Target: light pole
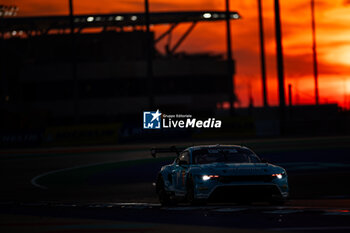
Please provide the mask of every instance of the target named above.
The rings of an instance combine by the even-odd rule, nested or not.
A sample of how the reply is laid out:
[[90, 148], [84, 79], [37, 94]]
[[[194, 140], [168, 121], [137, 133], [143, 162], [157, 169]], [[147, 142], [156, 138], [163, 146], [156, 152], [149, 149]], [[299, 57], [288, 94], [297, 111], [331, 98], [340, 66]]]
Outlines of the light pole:
[[[6, 60], [4, 56], [0, 56], [0, 103], [1, 105], [3, 101], [8, 101], [9, 99], [9, 95], [8, 97], [9, 91], [9, 86], [8, 81], [5, 76], [5, 73], [4, 68], [6, 65]], [[2, 18], [9, 17], [15, 17], [17, 14], [19, 9], [17, 6], [13, 5], [0, 5], [0, 23], [2, 23]], [[5, 36], [3, 31], [1, 29], [0, 34], [0, 51], [3, 51], [5, 47], [4, 42], [5, 44], [4, 38]]]
[[231, 0], [226, 0], [226, 25], [227, 45], [227, 59], [228, 79], [228, 83], [230, 87], [229, 90], [230, 114], [232, 116], [233, 116], [235, 112], [234, 105], [235, 98], [234, 89], [235, 91], [233, 78], [234, 72], [234, 68], [232, 52], [231, 37], [230, 17], [230, 8], [229, 1]]
[[150, 26], [149, 7], [149, 0], [145, 0], [145, 16], [146, 34], [147, 40], [146, 40], [147, 64], [147, 74], [148, 86], [149, 104], [149, 108], [153, 109], [154, 105], [154, 100], [153, 77], [153, 48], [152, 39], [150, 33]]
[[316, 37], [315, 18], [315, 4], [314, 0], [311, 0], [311, 7], [312, 25], [312, 40], [313, 46], [312, 44], [313, 56], [313, 69], [314, 73], [315, 91], [315, 104], [318, 105], [319, 105], [319, 100], [318, 81], [318, 65], [317, 58], [316, 41]]
[[73, 0], [69, 0], [69, 10], [70, 26], [71, 46], [70, 57], [71, 55], [71, 72], [74, 84], [73, 94], [74, 104], [74, 117], [75, 123], [79, 123], [80, 122], [80, 118], [79, 97], [79, 84], [77, 74], [77, 67], [76, 54], [76, 50], [75, 46], [76, 42], [74, 28], [75, 30], [74, 21]]
[[267, 93], [267, 89], [266, 70], [265, 54], [264, 37], [263, 23], [262, 6], [262, 0], [258, 0], [258, 9], [259, 25], [260, 45], [261, 66], [262, 83], [263, 93], [263, 103], [264, 107], [268, 107]]
[[281, 28], [281, 24], [280, 9], [279, 0], [274, 0], [275, 20], [275, 28], [276, 44], [277, 64], [278, 82], [279, 98], [280, 120], [280, 131], [282, 136], [284, 134], [285, 118], [285, 90], [284, 83], [285, 85], [284, 78], [283, 56], [282, 37]]

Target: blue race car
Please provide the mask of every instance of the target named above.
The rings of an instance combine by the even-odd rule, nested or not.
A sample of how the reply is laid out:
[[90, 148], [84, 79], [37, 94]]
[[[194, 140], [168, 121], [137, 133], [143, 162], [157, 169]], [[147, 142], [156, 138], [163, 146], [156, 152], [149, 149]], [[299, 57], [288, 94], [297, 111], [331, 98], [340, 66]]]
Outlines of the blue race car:
[[156, 190], [159, 200], [162, 205], [172, 205], [182, 201], [186, 201], [192, 204], [206, 203], [207, 201], [214, 202], [222, 202], [249, 203], [253, 201], [267, 201], [273, 204], [283, 204], [289, 194], [288, 177], [285, 169], [281, 167], [263, 161], [252, 151], [246, 147], [233, 145], [206, 145], [186, 148], [182, 152], [178, 152], [174, 147], [166, 149], [152, 149], [152, 154], [155, 158], [156, 153], [167, 152], [177, 152], [178, 156], [173, 163], [162, 167], [157, 177], [156, 184]]

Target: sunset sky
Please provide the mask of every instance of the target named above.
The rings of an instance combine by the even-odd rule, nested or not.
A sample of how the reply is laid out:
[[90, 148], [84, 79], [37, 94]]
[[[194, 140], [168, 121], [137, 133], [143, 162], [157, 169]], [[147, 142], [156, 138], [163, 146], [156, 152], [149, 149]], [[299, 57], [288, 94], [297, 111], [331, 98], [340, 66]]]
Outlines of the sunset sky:
[[[319, 68], [319, 91], [321, 103], [331, 103], [338, 102], [342, 107], [350, 108], [350, 0], [315, 0], [316, 6], [316, 26]], [[314, 104], [314, 86], [312, 62], [311, 12], [309, 0], [296, 0], [292, 1], [280, 0], [281, 8], [286, 86], [291, 83], [293, 87], [293, 102], [297, 104]], [[255, 105], [262, 105], [261, 82], [259, 52], [258, 21], [257, 16], [257, 0], [235, 1], [231, 0], [231, 10], [239, 11], [243, 19], [232, 22], [233, 55], [236, 62], [237, 73], [235, 77], [236, 91], [241, 102], [237, 105], [244, 106], [248, 105], [249, 93], [253, 95]], [[199, 23], [195, 29], [181, 46], [178, 51], [197, 52], [225, 53], [226, 46], [225, 41], [225, 23], [221, 22]], [[273, 0], [263, 0], [263, 6], [268, 83], [268, 100], [271, 105], [278, 105], [275, 47]], [[143, 0], [74, 0], [75, 14], [130, 12], [140, 12], [144, 10]], [[68, 14], [68, 0], [0, 0], [0, 4], [15, 5], [19, 7], [19, 16], [49, 15]], [[224, 0], [150, 0], [150, 11], [224, 10]], [[176, 40], [189, 25], [183, 24], [175, 30], [172, 38]], [[158, 26], [153, 29], [159, 34], [168, 28], [168, 26]], [[159, 44], [158, 49], [162, 51], [164, 44]]]

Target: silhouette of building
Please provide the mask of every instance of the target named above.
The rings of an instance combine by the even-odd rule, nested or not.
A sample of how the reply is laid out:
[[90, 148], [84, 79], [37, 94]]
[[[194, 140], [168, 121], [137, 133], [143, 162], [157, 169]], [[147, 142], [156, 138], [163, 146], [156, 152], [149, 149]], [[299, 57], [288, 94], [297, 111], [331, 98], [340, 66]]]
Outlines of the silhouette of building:
[[[69, 17], [62, 16], [21, 18], [9, 18], [3, 19], [1, 26], [2, 63], [3, 70], [0, 75], [3, 81], [1, 108], [6, 112], [13, 114], [25, 115], [30, 118], [42, 115], [55, 121], [67, 121], [74, 117], [74, 94], [78, 91], [79, 114], [82, 121], [99, 121], [112, 120], [138, 114], [148, 108], [148, 81], [146, 69], [147, 49], [147, 34], [144, 30], [144, 14], [112, 14], [110, 15], [81, 15], [74, 18], [75, 33], [74, 38], [74, 51], [72, 51], [72, 38], [69, 28]], [[176, 53], [177, 49], [199, 21], [208, 21], [225, 20], [225, 12], [175, 12], [173, 13], [157, 13], [151, 14], [151, 24], [171, 24], [168, 31], [156, 38], [152, 31], [153, 68], [154, 72], [153, 88], [156, 107], [170, 111], [193, 112], [215, 112], [217, 102], [227, 101], [229, 89], [227, 77], [227, 62], [222, 56], [206, 54], [192, 54]], [[173, 47], [167, 46], [167, 54], [160, 54], [156, 49], [156, 44], [167, 36], [182, 22], [192, 22], [191, 26]], [[74, 88], [74, 83], [72, 71], [72, 58], [76, 68], [76, 74], [78, 82], [78, 90]], [[230, 18], [235, 19], [239, 18], [238, 13], [232, 12]]]

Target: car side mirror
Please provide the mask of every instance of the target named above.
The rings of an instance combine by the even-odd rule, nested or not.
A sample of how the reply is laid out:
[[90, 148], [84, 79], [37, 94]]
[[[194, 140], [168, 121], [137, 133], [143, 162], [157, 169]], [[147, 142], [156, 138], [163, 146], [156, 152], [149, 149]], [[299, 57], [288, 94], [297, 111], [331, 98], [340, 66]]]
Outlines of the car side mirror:
[[151, 154], [153, 158], [156, 158], [156, 152], [155, 148], [152, 148], [151, 150]]
[[188, 165], [188, 162], [183, 160], [179, 160], [178, 164], [181, 166], [186, 165]]

